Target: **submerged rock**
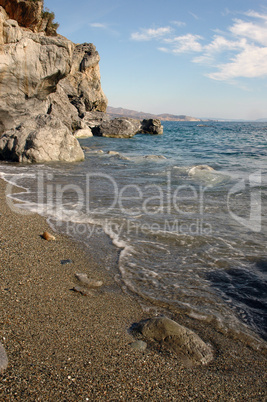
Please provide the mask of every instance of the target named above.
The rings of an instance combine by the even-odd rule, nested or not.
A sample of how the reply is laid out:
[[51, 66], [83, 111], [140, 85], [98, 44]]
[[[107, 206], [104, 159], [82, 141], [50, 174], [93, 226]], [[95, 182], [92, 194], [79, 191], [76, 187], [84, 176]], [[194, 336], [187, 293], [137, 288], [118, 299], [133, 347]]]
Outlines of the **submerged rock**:
[[214, 171], [215, 170], [211, 167], [207, 165], [198, 165], [193, 167], [189, 170], [188, 174], [191, 176], [195, 175], [199, 173], [208, 172]]
[[207, 364], [213, 360], [213, 349], [208, 345], [195, 333], [189, 329], [166, 317], [155, 317], [150, 319], [144, 320], [137, 324], [136, 330], [137, 330], [146, 338], [155, 340], [162, 343], [173, 350], [186, 364]]
[[157, 160], [167, 159], [166, 158], [166, 157], [162, 155], [147, 155], [143, 157], [146, 159]]
[[2, 344], [0, 342], [0, 373], [6, 369], [8, 365], [8, 360], [6, 352]]

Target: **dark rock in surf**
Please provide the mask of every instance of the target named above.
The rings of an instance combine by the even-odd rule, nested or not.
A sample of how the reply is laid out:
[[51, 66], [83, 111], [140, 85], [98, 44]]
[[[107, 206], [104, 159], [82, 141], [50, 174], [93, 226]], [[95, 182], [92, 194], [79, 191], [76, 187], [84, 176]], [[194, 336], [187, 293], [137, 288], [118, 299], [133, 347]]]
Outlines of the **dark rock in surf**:
[[141, 132], [145, 134], [158, 135], [164, 134], [163, 133], [163, 126], [161, 125], [161, 121], [158, 119], [144, 119], [141, 123]]
[[132, 138], [136, 133], [140, 132], [141, 124], [139, 120], [128, 118], [116, 118], [109, 121], [104, 121], [98, 126], [92, 128], [93, 135], [98, 136], [113, 138]]
[[[112, 120], [103, 118], [101, 122], [100, 120], [100, 124], [97, 124], [97, 121], [94, 121], [95, 126], [90, 126], [92, 130], [94, 136], [98, 136], [114, 138], [132, 138], [134, 135], [139, 133], [156, 135], [163, 134], [163, 127], [159, 119], [145, 119], [142, 121], [135, 119], [123, 117], [119, 118], [116, 118]], [[90, 124], [90, 122], [87, 123]]]

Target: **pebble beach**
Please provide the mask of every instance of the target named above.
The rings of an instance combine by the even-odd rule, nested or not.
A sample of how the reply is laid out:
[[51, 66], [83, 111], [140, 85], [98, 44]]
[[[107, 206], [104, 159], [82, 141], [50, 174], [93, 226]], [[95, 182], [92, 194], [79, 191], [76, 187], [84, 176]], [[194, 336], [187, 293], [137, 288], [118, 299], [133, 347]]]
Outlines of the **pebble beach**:
[[[149, 340], [145, 349], [137, 350], [130, 345], [136, 340], [128, 329], [136, 322], [154, 315], [148, 306], [144, 311], [133, 295], [123, 292], [108, 271], [82, 245], [59, 233], [52, 233], [56, 240], [48, 241], [41, 237], [44, 231], [52, 232], [45, 219], [35, 214], [24, 215], [13, 212], [6, 203], [5, 182], [0, 179], [0, 287], [1, 303], [0, 340], [8, 357], [8, 366], [0, 375], [0, 401], [116, 401], [120, 400], [167, 401], [194, 400], [217, 401], [263, 401], [267, 399], [266, 382], [266, 347], [254, 348], [245, 341], [226, 336], [208, 325], [189, 318], [169, 315], [169, 317], [193, 330], [214, 348], [214, 360], [206, 366], [185, 367], [173, 352]], [[92, 290], [88, 296], [73, 290], [78, 285], [75, 273], [85, 273], [91, 280], [104, 282], [102, 287]]]

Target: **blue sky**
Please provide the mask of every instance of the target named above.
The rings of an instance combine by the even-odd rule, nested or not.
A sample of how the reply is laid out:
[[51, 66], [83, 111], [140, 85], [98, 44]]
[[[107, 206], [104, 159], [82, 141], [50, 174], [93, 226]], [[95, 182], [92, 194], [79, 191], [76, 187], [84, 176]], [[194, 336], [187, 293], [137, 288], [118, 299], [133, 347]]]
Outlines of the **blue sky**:
[[82, 0], [45, 0], [45, 6], [56, 13], [55, 20], [60, 23], [58, 32], [76, 43], [91, 42], [95, 44], [101, 57], [100, 66], [103, 89], [108, 98], [110, 106], [120, 107], [153, 113], [185, 114], [197, 117], [254, 119], [267, 118], [267, 0], [259, 0], [113, 0], [90, 1]]

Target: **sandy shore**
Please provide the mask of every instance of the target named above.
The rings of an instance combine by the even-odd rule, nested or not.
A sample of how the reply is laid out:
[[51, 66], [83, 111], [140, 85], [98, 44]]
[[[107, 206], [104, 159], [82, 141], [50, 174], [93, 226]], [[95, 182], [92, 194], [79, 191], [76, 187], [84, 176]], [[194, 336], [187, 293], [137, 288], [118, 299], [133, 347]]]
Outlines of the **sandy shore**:
[[[185, 322], [207, 342], [211, 343], [215, 349], [215, 360], [208, 366], [185, 368], [173, 353], [151, 342], [144, 352], [134, 351], [129, 344], [135, 340], [127, 331], [132, 323], [152, 315], [144, 312], [134, 297], [122, 292], [114, 281], [111, 274], [77, 244], [63, 235], [55, 234], [56, 241], [46, 241], [39, 236], [46, 230], [51, 230], [43, 217], [35, 215], [26, 216], [12, 212], [6, 203], [5, 190], [6, 184], [0, 179], [0, 288], [1, 302], [0, 339], [6, 350], [9, 361], [8, 369], [0, 376], [0, 401], [111, 401], [124, 400], [165, 401], [196, 400], [223, 401], [264, 401], [267, 397], [265, 384], [266, 356], [262, 350], [254, 350], [238, 340], [229, 339], [205, 325], [193, 320]], [[76, 283], [73, 275], [77, 272], [83, 272], [92, 278], [104, 281], [104, 286], [92, 296], [86, 297], [71, 290]], [[73, 263], [62, 265], [61, 260], [71, 259]]]

